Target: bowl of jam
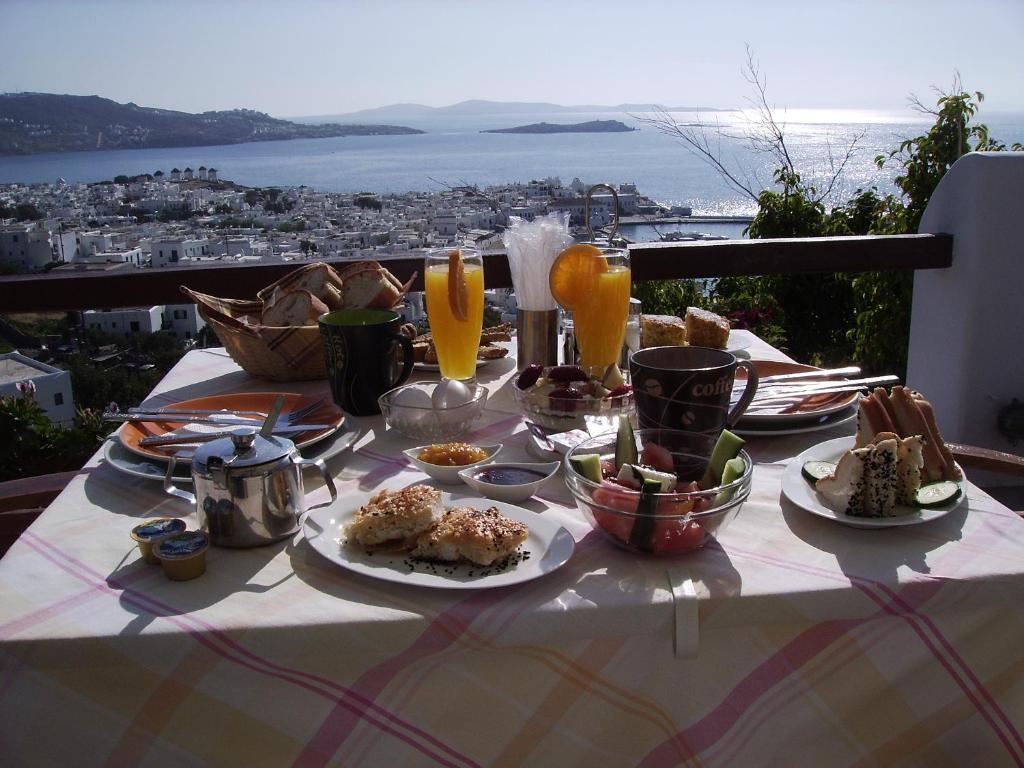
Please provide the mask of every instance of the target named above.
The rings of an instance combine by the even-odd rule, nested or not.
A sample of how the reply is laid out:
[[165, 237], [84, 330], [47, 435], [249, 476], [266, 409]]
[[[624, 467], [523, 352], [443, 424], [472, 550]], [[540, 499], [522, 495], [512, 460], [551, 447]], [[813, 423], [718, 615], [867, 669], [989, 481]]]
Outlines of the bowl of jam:
[[469, 467], [459, 471], [458, 476], [466, 484], [485, 497], [510, 503], [514, 503], [525, 500], [536, 494], [541, 485], [558, 472], [561, 462], [547, 463], [494, 463], [483, 466]]

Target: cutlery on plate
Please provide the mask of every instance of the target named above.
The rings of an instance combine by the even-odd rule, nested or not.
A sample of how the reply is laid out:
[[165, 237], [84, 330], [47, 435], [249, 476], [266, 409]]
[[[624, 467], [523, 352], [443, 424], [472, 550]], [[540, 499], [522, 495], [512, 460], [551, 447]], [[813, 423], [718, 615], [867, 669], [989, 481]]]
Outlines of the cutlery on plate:
[[[206, 442], [230, 435], [230, 430], [217, 430], [210, 432], [168, 432], [167, 434], [144, 437], [139, 440], [139, 446], [154, 447], [187, 443], [195, 443]], [[273, 427], [272, 434], [279, 435], [297, 434], [305, 432], [327, 429], [333, 429], [335, 425], [319, 424], [309, 424], [307, 425], [281, 425]], [[257, 426], [252, 423], [245, 426]]]
[[[269, 414], [265, 412], [224, 409], [217, 410], [203, 409], [185, 409], [165, 408], [149, 409], [140, 406], [123, 411], [106, 411], [103, 415], [104, 419], [110, 421], [144, 421], [174, 423], [252, 424], [261, 425]], [[282, 419], [293, 425], [299, 423], [305, 418], [321, 408], [325, 398], [320, 398], [304, 406], [281, 414]], [[236, 423], [227, 419], [237, 419]]]
[[767, 376], [759, 378], [759, 386], [775, 382], [785, 382], [797, 380], [824, 378], [839, 376], [855, 375], [861, 373], [861, 368], [854, 366], [831, 369], [825, 369]]
[[795, 389], [786, 389], [768, 392], [764, 394], [759, 390], [752, 403], [762, 403], [772, 401], [805, 399], [811, 396], [844, 392], [856, 392], [866, 389], [875, 384], [894, 383], [898, 381], [898, 377], [892, 376], [874, 377], [865, 379], [840, 382], [834, 382], [828, 385]]
[[123, 413], [130, 416], [141, 415], [150, 415], [155, 417], [164, 416], [179, 416], [184, 415], [205, 416], [218, 415], [242, 417], [247, 416], [262, 419], [266, 418], [268, 412], [227, 409], [191, 409], [169, 408], [149, 408], [138, 406], [129, 408], [125, 411], [112, 411], [111, 414]]

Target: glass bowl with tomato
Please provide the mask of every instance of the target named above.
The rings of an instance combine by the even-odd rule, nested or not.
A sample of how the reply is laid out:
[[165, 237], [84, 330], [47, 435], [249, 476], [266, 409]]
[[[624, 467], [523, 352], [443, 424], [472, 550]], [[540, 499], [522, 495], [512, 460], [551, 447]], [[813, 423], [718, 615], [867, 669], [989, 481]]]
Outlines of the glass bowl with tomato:
[[577, 505], [592, 527], [613, 543], [636, 553], [669, 556], [695, 551], [717, 538], [736, 516], [751, 490], [752, 462], [742, 447], [742, 440], [727, 432], [727, 439], [667, 429], [632, 430], [624, 419], [618, 433], [611, 432], [591, 438], [570, 450], [565, 457], [565, 479]]

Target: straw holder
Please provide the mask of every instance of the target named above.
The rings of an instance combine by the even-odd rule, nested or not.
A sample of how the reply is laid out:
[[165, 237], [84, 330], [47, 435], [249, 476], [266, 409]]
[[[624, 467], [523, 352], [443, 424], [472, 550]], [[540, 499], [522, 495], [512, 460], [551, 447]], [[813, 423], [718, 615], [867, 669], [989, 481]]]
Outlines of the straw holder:
[[558, 310], [527, 310], [517, 309], [517, 365], [520, 370], [528, 365], [538, 363], [545, 366], [553, 366], [558, 364]]

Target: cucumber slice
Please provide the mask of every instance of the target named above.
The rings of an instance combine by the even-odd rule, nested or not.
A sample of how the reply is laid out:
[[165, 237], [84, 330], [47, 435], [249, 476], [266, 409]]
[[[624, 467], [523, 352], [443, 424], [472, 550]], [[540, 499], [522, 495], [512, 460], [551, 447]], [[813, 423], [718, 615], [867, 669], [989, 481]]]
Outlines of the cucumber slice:
[[642, 486], [640, 499], [638, 504], [636, 517], [629, 538], [629, 544], [643, 551], [652, 551], [658, 500], [656, 494], [660, 492], [661, 484], [658, 480], [645, 479]]
[[716, 442], [707, 467], [700, 484], [703, 489], [711, 489], [721, 484], [725, 463], [737, 456], [745, 443], [743, 439], [727, 430], [723, 429]]
[[832, 475], [836, 468], [836, 464], [824, 461], [807, 461], [802, 468], [802, 473], [813, 485], [816, 481]]
[[927, 508], [945, 505], [959, 497], [961, 490], [960, 486], [952, 481], [939, 481], [923, 485], [919, 488], [915, 496], [915, 501], [918, 506]]
[[[727, 485], [742, 477], [746, 469], [746, 464], [742, 457], [737, 457], [726, 462], [722, 475], [721, 485]], [[735, 489], [730, 489], [719, 492], [714, 501], [714, 506], [717, 507], [728, 502], [735, 493]]]
[[570, 457], [570, 464], [575, 471], [592, 482], [600, 484], [603, 480], [600, 455], [596, 454], [581, 454], [576, 456]]
[[616, 441], [615, 460], [617, 467], [621, 467], [626, 464], [634, 465], [638, 463], [638, 455], [635, 437], [628, 416], [622, 414], [619, 419]]

